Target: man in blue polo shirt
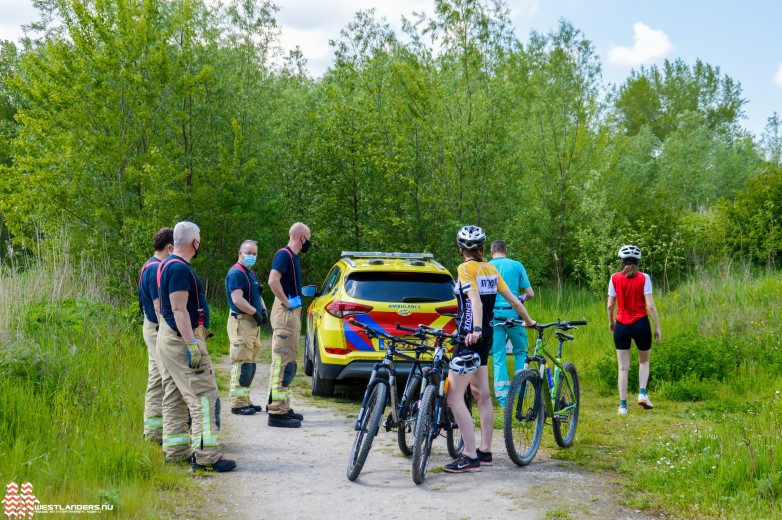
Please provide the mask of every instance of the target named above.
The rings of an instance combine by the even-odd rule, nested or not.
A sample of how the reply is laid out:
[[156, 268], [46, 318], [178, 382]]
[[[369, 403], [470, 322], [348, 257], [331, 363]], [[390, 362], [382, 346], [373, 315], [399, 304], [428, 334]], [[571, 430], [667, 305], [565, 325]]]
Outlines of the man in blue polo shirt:
[[302, 296], [302, 278], [298, 254], [307, 252], [311, 245], [311, 231], [304, 223], [296, 223], [289, 229], [289, 243], [275, 254], [268, 282], [275, 297], [271, 314], [271, 324], [273, 329], [269, 403], [267, 409], [269, 415], [268, 426], [298, 428], [304, 416], [293, 411], [290, 406], [291, 393], [289, 388], [297, 371], [297, 358], [299, 338], [301, 330]]
[[[503, 325], [495, 325], [492, 350], [495, 395], [499, 405], [504, 408], [510, 387], [510, 382], [508, 373], [506, 344], [509, 338], [513, 349], [515, 372], [523, 370], [528, 342], [527, 334], [524, 327], [518, 326], [507, 328]], [[507, 247], [505, 242], [501, 240], [495, 240], [491, 246], [492, 259], [489, 263], [496, 267], [512, 294], [518, 295], [522, 302], [534, 298], [534, 293], [531, 287], [525, 268], [520, 262], [507, 258]], [[510, 318], [518, 319], [518, 315], [504, 297], [498, 294], [494, 306], [494, 314], [495, 320], [502, 320]]]
[[261, 405], [253, 405], [250, 398], [250, 386], [254, 378], [258, 356], [261, 347], [260, 336], [260, 326], [267, 322], [267, 312], [260, 295], [262, 288], [259, 284], [256, 274], [250, 270], [256, 262], [258, 250], [257, 243], [252, 240], [245, 240], [240, 247], [237, 263], [230, 268], [225, 279], [226, 296], [230, 309], [230, 314], [227, 324], [227, 330], [230, 343], [230, 358], [232, 362], [230, 385], [230, 401], [232, 414], [251, 415], [262, 410]]
[[156, 349], [159, 303], [156, 279], [158, 265], [169, 256], [173, 249], [173, 228], [166, 227], [159, 230], [153, 237], [154, 254], [143, 266], [139, 277], [138, 292], [139, 306], [144, 317], [143, 332], [143, 337], [148, 349], [148, 380], [145, 398], [144, 421], [144, 439], [161, 445], [163, 424], [162, 411], [163, 388], [162, 380], [156, 359]]
[[[164, 387], [163, 410], [163, 448], [167, 462], [191, 461], [193, 469], [222, 472], [234, 470], [236, 463], [221, 456], [218, 440], [219, 422], [219, 399], [213, 366], [206, 345], [210, 315], [203, 284], [189, 263], [198, 253], [201, 246], [200, 229], [192, 222], [179, 222], [174, 229], [174, 252], [159, 266], [157, 276], [162, 320], [159, 325], [157, 352], [160, 361]], [[188, 428], [188, 410], [193, 422]]]

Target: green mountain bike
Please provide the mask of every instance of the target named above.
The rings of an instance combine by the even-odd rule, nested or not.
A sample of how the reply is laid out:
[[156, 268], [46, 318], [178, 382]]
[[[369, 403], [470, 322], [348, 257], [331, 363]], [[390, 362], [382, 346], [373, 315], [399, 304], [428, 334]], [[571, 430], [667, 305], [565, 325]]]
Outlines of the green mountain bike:
[[[538, 333], [533, 355], [528, 357], [524, 369], [516, 374], [511, 385], [505, 409], [504, 426], [504, 435], [507, 452], [512, 461], [519, 466], [527, 466], [534, 458], [539, 448], [546, 416], [551, 417], [554, 437], [560, 447], [567, 448], [573, 443], [579, 416], [579, 386], [577, 370], [573, 363], [561, 361], [564, 342], [574, 340], [573, 335], [563, 332], [587, 324], [587, 321], [558, 321], [553, 323], [537, 324], [533, 327]], [[544, 335], [547, 329], [555, 330], [554, 335], [558, 341], [557, 355], [553, 356], [545, 347]], [[523, 324], [522, 320], [509, 319], [496, 322], [508, 328]], [[554, 364], [553, 376], [547, 364]]]

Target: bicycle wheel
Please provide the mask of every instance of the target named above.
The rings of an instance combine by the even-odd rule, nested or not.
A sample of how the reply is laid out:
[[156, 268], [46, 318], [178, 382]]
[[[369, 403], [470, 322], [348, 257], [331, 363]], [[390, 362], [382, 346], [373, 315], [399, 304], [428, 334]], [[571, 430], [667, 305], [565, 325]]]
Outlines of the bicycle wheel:
[[541, 385], [538, 374], [532, 371], [527, 370], [516, 374], [510, 388], [505, 408], [504, 427], [504, 435], [507, 452], [512, 461], [519, 466], [526, 466], [532, 461], [536, 454], [541, 440], [545, 418], [545, 410]]
[[[446, 433], [448, 453], [451, 457], [455, 459], [461, 456], [464, 448], [464, 441], [460, 431], [459, 432], [458, 441], [456, 438], [456, 433], [458, 429], [458, 426], [451, 410], [449, 406], [447, 416], [450, 423]], [[464, 399], [471, 416], [473, 411], [473, 397], [471, 393], [469, 385], [465, 391]]]
[[403, 399], [405, 399], [405, 405], [399, 413], [398, 440], [398, 445], [402, 453], [407, 456], [411, 456], [413, 452], [416, 418], [419, 406], [419, 397], [421, 385], [421, 375], [416, 373], [410, 376]]
[[564, 370], [559, 379], [558, 385], [556, 405], [552, 422], [554, 437], [557, 444], [562, 448], [566, 448], [572, 445], [574, 439], [578, 421], [580, 397], [578, 377], [576, 367], [571, 363], [568, 362], [563, 365]]
[[436, 402], [438, 389], [438, 385], [429, 385], [426, 389], [422, 398], [415, 429], [415, 439], [413, 451], [412, 466], [412, 474], [413, 480], [416, 484], [420, 484], [424, 481], [430, 455], [433, 438], [433, 429], [437, 427], [434, 423], [436, 411]]
[[375, 385], [369, 398], [367, 403], [365, 412], [359, 429], [356, 433], [354, 443], [350, 455], [347, 474], [349, 480], [353, 481], [357, 478], [362, 469], [372, 445], [374, 439], [378, 432], [380, 422], [384, 409], [388, 393], [388, 389], [385, 384], [380, 383]]

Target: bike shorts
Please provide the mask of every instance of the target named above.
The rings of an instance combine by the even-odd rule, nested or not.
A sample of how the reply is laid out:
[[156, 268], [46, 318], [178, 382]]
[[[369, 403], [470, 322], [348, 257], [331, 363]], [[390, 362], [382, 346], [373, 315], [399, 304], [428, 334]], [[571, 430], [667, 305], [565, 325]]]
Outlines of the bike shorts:
[[474, 352], [478, 354], [481, 361], [480, 366], [487, 366], [490, 353], [493, 341], [493, 329], [488, 327], [482, 331], [481, 337], [478, 343], [468, 346], [461, 347], [464, 350]]
[[652, 334], [648, 315], [636, 321], [631, 324], [624, 324], [616, 322], [614, 333], [614, 341], [616, 350], [629, 350], [631, 347], [631, 341], [635, 341], [636, 347], [639, 351], [647, 351], [651, 349], [652, 343]]

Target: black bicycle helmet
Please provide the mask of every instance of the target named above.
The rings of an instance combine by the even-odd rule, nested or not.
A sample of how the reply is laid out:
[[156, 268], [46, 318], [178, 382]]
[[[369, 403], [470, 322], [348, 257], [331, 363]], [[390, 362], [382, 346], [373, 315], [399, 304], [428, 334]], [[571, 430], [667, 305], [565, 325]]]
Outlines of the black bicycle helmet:
[[461, 228], [457, 234], [457, 243], [460, 248], [467, 250], [473, 250], [480, 249], [485, 243], [486, 239], [486, 235], [483, 229], [477, 226], [468, 225]]

